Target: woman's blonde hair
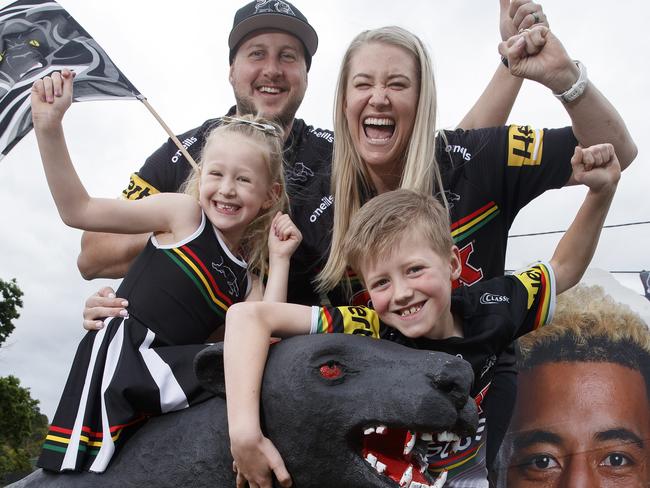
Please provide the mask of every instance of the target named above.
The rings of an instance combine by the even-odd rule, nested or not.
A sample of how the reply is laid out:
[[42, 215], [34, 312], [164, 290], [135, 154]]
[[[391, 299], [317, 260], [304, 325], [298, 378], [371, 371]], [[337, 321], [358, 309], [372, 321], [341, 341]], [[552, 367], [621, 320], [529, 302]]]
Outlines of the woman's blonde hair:
[[332, 166], [332, 192], [335, 198], [332, 240], [327, 263], [317, 277], [317, 288], [322, 292], [332, 289], [344, 278], [347, 264], [343, 249], [343, 241], [353, 216], [363, 204], [363, 200], [376, 193], [366, 167], [354, 146], [345, 114], [346, 92], [352, 58], [365, 45], [371, 43], [386, 44], [400, 48], [409, 53], [416, 62], [419, 85], [418, 102], [413, 129], [408, 146], [403, 156], [404, 164], [399, 187], [431, 195], [437, 190], [446, 206], [439, 168], [435, 158], [436, 122], [436, 92], [433, 72], [429, 55], [421, 40], [409, 31], [395, 25], [362, 32], [352, 41], [343, 58], [338, 79], [334, 107], [334, 128], [335, 136]]
[[[260, 276], [264, 276], [268, 268], [268, 235], [273, 217], [279, 211], [288, 212], [288, 199], [285, 189], [283, 166], [283, 132], [280, 126], [261, 117], [250, 115], [244, 115], [239, 117], [223, 117], [219, 126], [211, 130], [206, 138], [201, 153], [197, 168], [193, 169], [179, 190], [198, 199], [202, 162], [209, 147], [213, 144], [218, 143], [218, 139], [233, 134], [244, 136], [259, 145], [267, 165], [269, 180], [269, 193], [274, 202], [269, 208], [260, 211], [259, 215], [248, 225], [239, 245], [239, 249], [234, 251], [240, 252], [247, 261], [248, 269]], [[277, 193], [271, 191], [271, 185], [276, 183], [281, 186]]]

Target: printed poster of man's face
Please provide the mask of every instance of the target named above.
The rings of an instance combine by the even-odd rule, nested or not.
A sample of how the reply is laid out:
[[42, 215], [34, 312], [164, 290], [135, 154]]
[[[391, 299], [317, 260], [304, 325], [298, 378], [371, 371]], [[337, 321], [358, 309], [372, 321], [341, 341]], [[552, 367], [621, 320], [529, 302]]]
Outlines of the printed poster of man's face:
[[[498, 488], [561, 488], [598, 487], [637, 488], [650, 486], [650, 332], [644, 322], [616, 304], [603, 300], [602, 291], [583, 286], [574, 301], [558, 312], [548, 330], [536, 332], [522, 339], [516, 407], [509, 428], [498, 457]], [[597, 301], [601, 302], [591, 316], [592, 307]]]

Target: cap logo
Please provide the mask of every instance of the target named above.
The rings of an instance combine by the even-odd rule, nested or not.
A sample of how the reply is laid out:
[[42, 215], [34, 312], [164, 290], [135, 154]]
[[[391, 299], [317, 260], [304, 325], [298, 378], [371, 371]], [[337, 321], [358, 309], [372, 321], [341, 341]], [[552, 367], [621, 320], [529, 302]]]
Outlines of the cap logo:
[[291, 15], [295, 17], [295, 15], [291, 8], [289, 4], [283, 1], [279, 0], [256, 0], [255, 10], [254, 14], [265, 13], [272, 13], [274, 12]]

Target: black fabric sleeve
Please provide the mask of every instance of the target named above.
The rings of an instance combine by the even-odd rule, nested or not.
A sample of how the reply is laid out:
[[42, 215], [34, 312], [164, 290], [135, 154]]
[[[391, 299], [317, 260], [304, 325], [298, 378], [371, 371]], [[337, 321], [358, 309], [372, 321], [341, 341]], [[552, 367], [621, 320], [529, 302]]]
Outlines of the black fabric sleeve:
[[[122, 193], [123, 197], [134, 200], [142, 198], [158, 192], [177, 192], [190, 173], [191, 165], [182, 154], [180, 150], [170, 138], [165, 143], [149, 156], [140, 170], [132, 175], [128, 187]], [[195, 161], [199, 159], [200, 153], [204, 143], [205, 134], [213, 124], [213, 120], [209, 120], [199, 127], [177, 136], [179, 140]]]
[[577, 142], [570, 127], [558, 129], [535, 129], [529, 126], [512, 125], [508, 126], [462, 131], [464, 130], [448, 131], [442, 135], [447, 140], [439, 142], [439, 159], [442, 163], [444, 170], [449, 172], [447, 187], [453, 189], [460, 174], [471, 187], [478, 189], [495, 202], [506, 214], [507, 222], [511, 224], [521, 208], [548, 189], [559, 188], [565, 185], [571, 174], [570, 160]]

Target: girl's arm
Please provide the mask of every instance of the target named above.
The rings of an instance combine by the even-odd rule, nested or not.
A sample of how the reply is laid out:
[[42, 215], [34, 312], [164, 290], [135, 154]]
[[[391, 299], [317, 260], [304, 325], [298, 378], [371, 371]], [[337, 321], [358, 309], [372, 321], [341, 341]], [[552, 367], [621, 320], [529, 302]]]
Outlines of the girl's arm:
[[599, 237], [619, 180], [621, 170], [619, 162], [611, 144], [600, 144], [586, 148], [577, 147], [571, 161], [573, 168], [573, 173], [577, 183], [586, 185], [589, 189], [584, 201], [571, 225], [559, 242], [550, 262], [555, 273], [557, 295], [578, 283], [592, 258], [598, 243]]
[[523, 82], [523, 80], [512, 76], [507, 68], [500, 62], [492, 78], [478, 99], [459, 123], [457, 128], [467, 130], [488, 127], [502, 126], [506, 123]]
[[261, 430], [259, 406], [262, 379], [270, 342], [271, 336], [286, 337], [309, 333], [311, 322], [311, 307], [301, 305], [281, 303], [257, 302], [253, 303], [237, 303], [230, 307], [226, 316], [226, 328], [224, 348], [224, 364], [228, 421], [232, 455], [238, 469], [237, 486], [245, 480], [263, 487], [271, 487], [272, 471], [283, 486], [291, 486], [290, 477], [278, 452], [269, 439], [265, 438]]
[[[458, 125], [457, 127], [465, 130], [486, 127], [502, 126], [506, 123], [523, 82], [523, 79], [513, 76], [505, 65], [500, 62], [492, 78], [478, 99]], [[529, 28], [536, 24], [548, 27], [548, 22], [541, 6], [530, 0], [500, 0], [500, 32], [502, 40], [505, 41], [521, 30]]]
[[63, 115], [71, 105], [74, 73], [64, 69], [61, 73], [55, 73], [34, 83], [31, 96], [32, 116], [38, 144], [48, 184], [61, 218], [69, 226], [86, 230], [104, 232], [137, 233], [159, 231], [188, 235], [197, 227], [200, 216], [197, 202], [187, 195], [155, 195], [163, 198], [150, 198], [141, 200], [136, 203], [117, 199], [91, 198], [77, 175], [66, 146], [62, 124]]
[[269, 302], [286, 302], [290, 259], [296, 249], [302, 240], [302, 236], [300, 232], [288, 215], [278, 212], [275, 216], [272, 222], [268, 238], [269, 254], [269, 269], [267, 282], [263, 295], [263, 300]]

